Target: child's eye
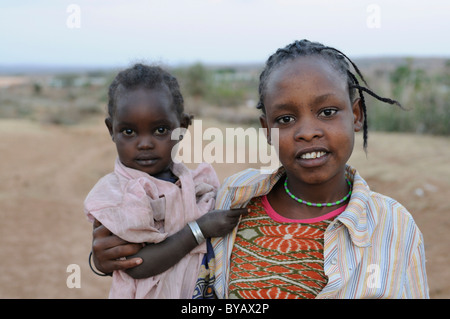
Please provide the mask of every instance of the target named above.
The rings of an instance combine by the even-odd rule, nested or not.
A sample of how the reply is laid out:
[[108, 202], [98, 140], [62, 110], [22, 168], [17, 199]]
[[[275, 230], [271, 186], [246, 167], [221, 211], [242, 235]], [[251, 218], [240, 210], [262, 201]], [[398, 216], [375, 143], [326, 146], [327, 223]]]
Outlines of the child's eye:
[[287, 115], [286, 116], [282, 116], [277, 119], [277, 122], [281, 124], [286, 124], [293, 121], [295, 119], [291, 116]]
[[337, 112], [337, 110], [335, 109], [323, 109], [325, 110], [321, 111], [319, 115], [322, 116], [326, 117], [330, 117], [336, 114]]
[[131, 129], [124, 129], [122, 130], [122, 134], [124, 134], [126, 136], [130, 137], [135, 135], [135, 131]]
[[159, 127], [155, 130], [155, 134], [158, 135], [163, 135], [167, 133], [168, 133], [169, 129], [168, 131], [168, 128], [164, 127]]

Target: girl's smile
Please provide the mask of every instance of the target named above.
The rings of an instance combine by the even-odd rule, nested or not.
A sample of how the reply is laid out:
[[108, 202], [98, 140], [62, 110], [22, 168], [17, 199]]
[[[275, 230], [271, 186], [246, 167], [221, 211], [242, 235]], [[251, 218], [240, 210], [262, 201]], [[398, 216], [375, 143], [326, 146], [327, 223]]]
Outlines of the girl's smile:
[[323, 148], [315, 148], [303, 149], [297, 152], [296, 159], [297, 160], [299, 165], [307, 168], [311, 168], [321, 166], [325, 164], [328, 159], [329, 151], [325, 148], [321, 147]]

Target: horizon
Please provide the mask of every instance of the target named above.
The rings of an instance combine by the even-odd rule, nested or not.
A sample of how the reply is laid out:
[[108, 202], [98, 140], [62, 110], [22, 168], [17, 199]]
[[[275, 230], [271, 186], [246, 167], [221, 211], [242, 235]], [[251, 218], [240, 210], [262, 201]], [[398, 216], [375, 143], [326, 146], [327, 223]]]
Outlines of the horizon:
[[[10, 65], [0, 63], [0, 75], [16, 75], [37, 74], [56, 73], [75, 72], [114, 71], [129, 67], [135, 62], [127, 64], [121, 65], [104, 65], [82, 64], [77, 65], [65, 64], [32, 64], [26, 63]], [[428, 63], [433, 61], [438, 62], [450, 60], [450, 55], [446, 56], [413, 56], [409, 55], [401, 56], [381, 56], [353, 57], [349, 57], [356, 63], [391, 63], [395, 65], [411, 60], [415, 63], [423, 62]], [[191, 66], [197, 63], [199, 63], [208, 68], [223, 68], [230, 67], [238, 69], [241, 68], [263, 68], [265, 61], [255, 62], [223, 62], [209, 63], [201, 61], [195, 61], [191, 63], [175, 64], [164, 64], [163, 67], [174, 68], [182, 68]], [[163, 65], [157, 62], [150, 62], [146, 61], [150, 64], [154, 64]]]

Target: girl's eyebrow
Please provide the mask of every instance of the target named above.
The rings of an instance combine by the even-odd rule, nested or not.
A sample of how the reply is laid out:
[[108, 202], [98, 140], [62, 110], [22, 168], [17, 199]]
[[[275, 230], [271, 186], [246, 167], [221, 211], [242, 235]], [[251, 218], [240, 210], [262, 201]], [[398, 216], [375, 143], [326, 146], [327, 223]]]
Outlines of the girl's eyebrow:
[[328, 94], [323, 94], [315, 97], [312, 103], [312, 105], [316, 105], [322, 103], [328, 99], [329, 97], [335, 95], [332, 93], [326, 93]]
[[[327, 94], [322, 94], [315, 97], [310, 105], [313, 106], [321, 104], [329, 98], [335, 95], [334, 93], [325, 93]], [[276, 104], [275, 107], [280, 110], [290, 109], [295, 106], [294, 105], [290, 103], [286, 103], [282, 102], [284, 103]]]

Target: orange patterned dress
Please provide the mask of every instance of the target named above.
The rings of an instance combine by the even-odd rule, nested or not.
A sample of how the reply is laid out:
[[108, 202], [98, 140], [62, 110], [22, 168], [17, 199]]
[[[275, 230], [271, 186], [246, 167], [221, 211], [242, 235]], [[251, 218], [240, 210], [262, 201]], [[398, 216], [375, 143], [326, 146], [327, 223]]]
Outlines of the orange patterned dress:
[[323, 238], [325, 230], [335, 217], [345, 210], [344, 206], [318, 218], [303, 220], [293, 220], [285, 218], [275, 212], [270, 205], [265, 196], [252, 199], [248, 206], [250, 213], [243, 218], [239, 226], [231, 257], [231, 262], [229, 288], [229, 298], [260, 299], [271, 299], [314, 298], [328, 282], [323, 269]]

